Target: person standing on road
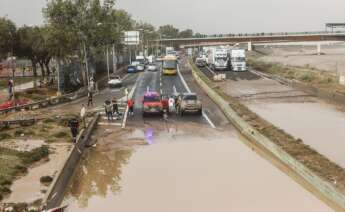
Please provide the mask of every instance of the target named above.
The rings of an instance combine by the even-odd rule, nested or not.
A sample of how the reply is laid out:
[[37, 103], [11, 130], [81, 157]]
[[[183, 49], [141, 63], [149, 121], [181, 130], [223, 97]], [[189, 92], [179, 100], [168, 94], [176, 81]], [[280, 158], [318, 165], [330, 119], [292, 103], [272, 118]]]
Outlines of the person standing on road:
[[86, 119], [85, 121], [86, 115], [86, 110], [84, 104], [82, 104], [82, 107], [80, 113], [81, 121], [82, 119], [84, 130], [86, 127]]
[[168, 101], [169, 105], [169, 112], [171, 112], [175, 110], [175, 99], [171, 96]]
[[108, 120], [109, 121], [113, 120], [113, 108], [111, 102], [108, 100], [106, 100], [104, 104], [105, 110], [106, 115]]
[[133, 117], [134, 113], [134, 101], [131, 99], [130, 98], [127, 102], [127, 103], [129, 110], [129, 115], [132, 115]]
[[8, 82], [8, 87], [9, 99], [12, 99], [13, 94], [13, 90], [14, 84], [13, 80], [10, 78]]
[[90, 105], [93, 106], [93, 95], [91, 91], [89, 91], [88, 94], [88, 108]]
[[116, 115], [118, 117], [119, 116], [119, 112], [118, 105], [116, 97], [113, 97], [112, 101], [113, 109], [113, 115]]
[[74, 118], [70, 119], [68, 123], [68, 127], [70, 127], [73, 141], [73, 143], [76, 143], [77, 142], [77, 138], [79, 129], [79, 120], [78, 122], [77, 118]]

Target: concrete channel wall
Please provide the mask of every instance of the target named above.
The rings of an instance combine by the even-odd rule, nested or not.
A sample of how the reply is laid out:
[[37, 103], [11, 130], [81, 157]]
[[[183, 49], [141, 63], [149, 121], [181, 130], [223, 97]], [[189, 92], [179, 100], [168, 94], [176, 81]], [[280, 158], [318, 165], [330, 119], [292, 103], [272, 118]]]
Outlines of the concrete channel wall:
[[85, 130], [81, 132], [77, 140], [77, 142], [73, 148], [70, 152], [68, 157], [62, 168], [60, 170], [55, 177], [53, 183], [51, 184], [46, 196], [43, 202], [45, 210], [50, 209], [57, 207], [62, 203], [64, 196], [66, 188], [68, 185], [70, 180], [74, 173], [76, 168], [87, 145], [89, 145], [91, 135], [97, 124], [100, 114], [96, 114]]
[[260, 133], [256, 130], [241, 117], [230, 107], [229, 103], [225, 100], [203, 80], [199, 75], [204, 75], [200, 70], [196, 69], [191, 65], [194, 78], [207, 94], [221, 109], [226, 116], [240, 132], [251, 140], [255, 141], [266, 149], [279, 159], [301, 177], [305, 180], [319, 192], [323, 196], [329, 201], [336, 205], [336, 210], [345, 211], [345, 197], [343, 193], [337, 189], [331, 184], [325, 181], [283, 150], [272, 141]]
[[312, 95], [320, 98], [326, 100], [336, 103], [341, 104], [345, 104], [345, 95], [340, 93], [330, 92], [324, 89], [315, 87], [316, 86], [309, 85], [299, 81], [295, 80], [286, 79], [279, 76], [274, 75], [270, 75], [257, 71], [251, 71], [258, 75], [267, 78], [271, 79], [288, 86], [305, 92]]

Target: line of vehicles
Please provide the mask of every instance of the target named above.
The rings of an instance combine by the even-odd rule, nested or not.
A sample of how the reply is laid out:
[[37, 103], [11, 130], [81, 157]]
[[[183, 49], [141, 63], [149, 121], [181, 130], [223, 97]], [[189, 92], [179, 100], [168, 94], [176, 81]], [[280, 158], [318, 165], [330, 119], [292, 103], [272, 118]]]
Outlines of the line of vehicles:
[[[175, 112], [179, 115], [182, 116], [188, 113], [202, 115], [202, 104], [198, 96], [194, 93], [176, 93], [171, 96], [165, 96], [156, 91], [149, 91], [149, 88], [144, 94], [142, 100], [142, 113], [143, 117], [151, 115], [162, 115], [162, 116], [166, 113], [170, 113]], [[178, 67], [178, 62], [179, 56], [177, 52], [173, 47], [166, 47], [166, 53], [164, 57], [156, 58], [154, 56], [150, 56], [146, 58], [143, 56], [137, 56], [135, 61], [132, 62], [127, 68], [127, 73], [135, 73], [141, 71], [158, 71], [158, 67], [156, 66], [155, 62], [162, 62], [162, 75], [172, 76], [177, 75]], [[110, 88], [122, 87], [122, 81], [120, 77], [116, 75], [111, 75], [108, 84]]]
[[147, 91], [144, 95], [142, 101], [142, 114], [144, 118], [149, 115], [153, 115], [157, 114], [160, 115], [164, 115], [164, 113], [170, 113], [175, 111], [178, 115], [182, 116], [188, 113], [196, 114], [198, 115], [202, 115], [202, 104], [201, 102], [195, 93], [187, 93], [175, 94], [169, 97], [160, 95], [157, 91]]
[[224, 46], [217, 46], [215, 47], [204, 47], [197, 58], [196, 58], [195, 62], [198, 67], [202, 67], [207, 66], [214, 71], [223, 71], [227, 70], [238, 71], [246, 71], [248, 70], [246, 62], [246, 54], [245, 50], [236, 47]]

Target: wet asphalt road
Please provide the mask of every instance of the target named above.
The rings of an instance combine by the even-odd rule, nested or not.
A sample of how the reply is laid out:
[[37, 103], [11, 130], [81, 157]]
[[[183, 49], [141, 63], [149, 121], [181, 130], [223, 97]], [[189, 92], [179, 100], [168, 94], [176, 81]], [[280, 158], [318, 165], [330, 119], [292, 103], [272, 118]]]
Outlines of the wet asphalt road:
[[[134, 117], [129, 117], [127, 122], [129, 125], [133, 125], [138, 126], [142, 124], [147, 124], [150, 122], [163, 121], [162, 116], [156, 115], [152, 115], [148, 117], [143, 118], [141, 113], [142, 109], [142, 99], [145, 92], [149, 90], [152, 91], [156, 91], [164, 95], [170, 96], [176, 92], [181, 93], [187, 92], [186, 87], [182, 81], [181, 76], [183, 77], [183, 75], [167, 76], [163, 75], [160, 63], [157, 63], [158, 70], [154, 72], [146, 71], [140, 73], [137, 82], [136, 89], [133, 96], [135, 103], [135, 113]], [[200, 116], [193, 114], [187, 114], [182, 117], [179, 116], [174, 113], [170, 113], [168, 120], [173, 121], [192, 122], [211, 126], [210, 122], [206, 118], [205, 116]], [[181, 67], [181, 64], [178, 65]], [[194, 90], [191, 91], [194, 92]]]

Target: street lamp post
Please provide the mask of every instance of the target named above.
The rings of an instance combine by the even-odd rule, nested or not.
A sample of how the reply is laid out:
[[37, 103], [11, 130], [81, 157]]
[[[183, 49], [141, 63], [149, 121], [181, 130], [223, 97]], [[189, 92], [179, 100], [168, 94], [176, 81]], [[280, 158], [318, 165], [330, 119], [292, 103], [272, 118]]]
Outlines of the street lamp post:
[[109, 52], [107, 44], [106, 46], [106, 55], [107, 59], [106, 57], [107, 65], [107, 70], [108, 82], [110, 79], [110, 72], [109, 57]]
[[16, 70], [15, 65], [14, 59], [15, 61], [14, 52], [14, 40], [13, 35], [11, 31], [9, 31], [9, 33], [11, 40], [11, 56], [10, 56], [12, 72], [12, 83], [13, 81], [12, 85], [11, 94], [13, 98], [14, 101], [15, 99], [15, 68]]

